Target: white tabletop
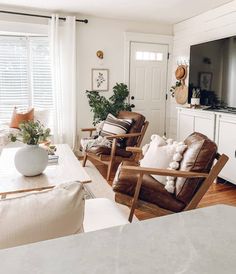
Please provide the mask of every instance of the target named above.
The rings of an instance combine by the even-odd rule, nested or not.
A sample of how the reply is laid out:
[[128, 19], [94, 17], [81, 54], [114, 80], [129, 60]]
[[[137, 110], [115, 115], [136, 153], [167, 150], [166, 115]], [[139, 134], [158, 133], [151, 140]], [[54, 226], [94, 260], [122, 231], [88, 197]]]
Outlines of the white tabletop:
[[49, 188], [62, 183], [75, 181], [79, 181], [85, 183], [91, 182], [90, 178], [68, 145], [62, 144], [57, 146], [56, 155], [60, 155], [59, 156], [58, 164], [48, 165], [43, 174], [33, 177], [26, 177], [21, 175], [16, 169], [14, 163], [14, 158], [16, 151], [20, 148], [9, 148], [3, 149], [2, 153], [0, 157], [0, 195], [12, 193], [32, 190], [43, 189]]
[[0, 250], [1, 273], [16, 274], [22, 273], [27, 274], [37, 273], [48, 274], [89, 274], [93, 273], [112, 274], [126, 274], [130, 273], [141, 274], [145, 273], [150, 274], [172, 274], [176, 273], [191, 274], [212, 274], [235, 273], [236, 269], [236, 207], [219, 205], [153, 219], [123, 226], [51, 240], [4, 250]]

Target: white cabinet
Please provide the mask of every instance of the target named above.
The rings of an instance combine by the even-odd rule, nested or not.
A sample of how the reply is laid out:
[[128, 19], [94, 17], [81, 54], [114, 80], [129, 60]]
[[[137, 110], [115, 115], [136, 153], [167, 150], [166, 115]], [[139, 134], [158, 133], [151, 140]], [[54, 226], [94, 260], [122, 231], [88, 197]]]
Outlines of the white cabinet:
[[194, 132], [194, 117], [191, 113], [182, 111], [179, 111], [178, 116], [178, 126], [177, 135], [177, 139], [181, 141], [183, 140], [189, 135], [193, 132]]
[[212, 140], [216, 142], [220, 154], [225, 153], [229, 158], [229, 160], [219, 176], [235, 184], [236, 184], [236, 115], [232, 114], [215, 112], [213, 111], [207, 111], [195, 109], [178, 108], [177, 136], [177, 139], [180, 141], [184, 140], [187, 136], [194, 132], [199, 132], [207, 136]]
[[198, 132], [202, 133], [210, 138], [210, 139], [214, 140], [215, 124], [215, 117], [214, 113], [201, 110], [195, 110], [183, 108], [178, 108], [178, 112], [177, 135], [178, 140], [183, 140], [189, 135], [194, 132]]
[[216, 124], [216, 138], [215, 140], [218, 146], [219, 153], [223, 153], [229, 156], [229, 160], [224, 168], [221, 173], [220, 176], [221, 177], [235, 184], [236, 184], [236, 116], [234, 115], [228, 115], [224, 114], [222, 115], [217, 115]]

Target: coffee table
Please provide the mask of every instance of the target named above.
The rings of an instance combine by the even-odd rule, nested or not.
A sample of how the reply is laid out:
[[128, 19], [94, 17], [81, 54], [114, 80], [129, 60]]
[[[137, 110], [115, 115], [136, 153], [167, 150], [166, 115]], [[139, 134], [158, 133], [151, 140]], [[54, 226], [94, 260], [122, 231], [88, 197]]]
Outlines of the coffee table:
[[68, 182], [77, 181], [83, 183], [88, 183], [92, 181], [70, 148], [67, 144], [59, 144], [61, 145], [56, 145], [57, 147], [56, 155], [58, 155], [59, 159], [57, 164], [49, 164], [42, 175], [31, 177], [26, 177], [22, 175], [17, 171], [15, 167], [14, 162], [15, 153], [20, 148], [4, 148], [0, 157], [0, 196], [3, 198], [9, 194], [21, 193], [22, 192], [36, 191], [48, 189], [55, 187], [57, 185]]

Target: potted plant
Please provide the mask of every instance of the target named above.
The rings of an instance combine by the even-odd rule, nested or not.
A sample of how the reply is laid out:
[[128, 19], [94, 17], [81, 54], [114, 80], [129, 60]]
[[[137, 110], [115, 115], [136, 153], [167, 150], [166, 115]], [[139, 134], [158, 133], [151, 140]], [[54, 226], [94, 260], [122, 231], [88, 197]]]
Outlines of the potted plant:
[[28, 121], [22, 123], [19, 125], [20, 131], [17, 135], [11, 134], [10, 133], [9, 137], [12, 142], [18, 141], [22, 142], [27, 145], [17, 151], [15, 157], [15, 166], [18, 171], [25, 176], [34, 176], [38, 175], [42, 173], [46, 167], [48, 163], [48, 154], [46, 150], [38, 145], [46, 141], [50, 134], [50, 129], [44, 127], [39, 121], [33, 122], [35, 121]]
[[109, 113], [113, 114], [115, 117], [120, 112], [118, 111], [124, 110], [131, 111], [131, 106], [130, 104], [126, 102], [126, 100], [129, 94], [128, 86], [122, 83], [116, 83], [116, 84], [113, 88], [113, 90], [114, 94], [109, 98], [108, 99], [101, 95], [100, 95], [98, 91], [86, 91], [87, 96], [89, 101], [89, 105], [91, 108], [92, 113], [93, 111], [93, 124], [96, 125], [100, 122], [105, 120], [106, 118]]
[[201, 96], [200, 89], [197, 88], [196, 90], [195, 87], [192, 91], [191, 105], [193, 106], [197, 106], [200, 105], [200, 98]]

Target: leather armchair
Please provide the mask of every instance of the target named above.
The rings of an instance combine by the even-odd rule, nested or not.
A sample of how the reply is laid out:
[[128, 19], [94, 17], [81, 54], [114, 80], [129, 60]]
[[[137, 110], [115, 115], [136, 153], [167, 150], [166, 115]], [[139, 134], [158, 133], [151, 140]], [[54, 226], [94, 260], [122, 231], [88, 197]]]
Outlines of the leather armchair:
[[[115, 192], [115, 198], [117, 202], [127, 205], [131, 207], [131, 212], [128, 220], [131, 221], [136, 207], [147, 212], [160, 216], [172, 213], [174, 213], [195, 208], [198, 204], [210, 186], [216, 178], [228, 160], [227, 155], [218, 155], [216, 144], [205, 136], [199, 133], [192, 133], [184, 142], [188, 147], [183, 156], [179, 170], [157, 169], [139, 167], [137, 162], [131, 164], [124, 161], [118, 180], [113, 182], [113, 189]], [[174, 194], [167, 192], [163, 185], [153, 178], [151, 174], [177, 177], [176, 182], [176, 189]], [[213, 167], [214, 160], [217, 160], [216, 164]], [[128, 151], [132, 151], [132, 148], [127, 148]]]
[[[124, 119], [132, 119], [133, 123], [128, 133], [120, 135], [113, 135], [105, 138], [112, 140], [112, 144], [111, 148], [103, 146], [98, 146], [92, 147], [88, 150], [84, 152], [83, 166], [85, 166], [88, 158], [96, 159], [98, 161], [108, 166], [107, 176], [107, 180], [111, 179], [110, 178], [111, 172], [115, 162], [122, 162], [124, 159], [129, 161], [133, 161], [136, 156], [136, 151], [127, 151], [126, 148], [127, 146], [132, 147], [140, 147], [142, 141], [148, 126], [148, 121], [145, 121], [145, 117], [141, 114], [133, 112], [126, 111], [122, 111], [118, 114], [117, 118]], [[120, 138], [125, 138], [125, 144], [122, 148], [117, 146], [117, 140]], [[96, 128], [87, 128], [82, 130], [83, 132], [88, 131], [91, 138], [93, 132]]]

